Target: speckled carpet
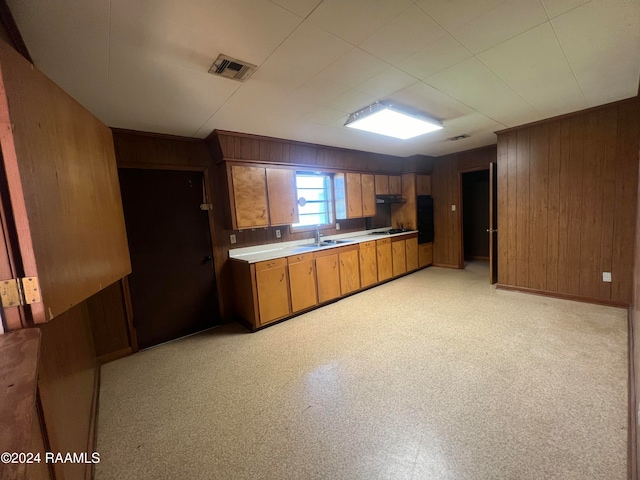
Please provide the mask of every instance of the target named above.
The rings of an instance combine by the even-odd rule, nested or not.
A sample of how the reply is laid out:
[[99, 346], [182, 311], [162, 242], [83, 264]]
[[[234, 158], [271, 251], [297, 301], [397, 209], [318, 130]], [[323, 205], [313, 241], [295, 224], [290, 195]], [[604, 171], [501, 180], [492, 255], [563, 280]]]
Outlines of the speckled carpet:
[[627, 353], [626, 310], [496, 290], [488, 284], [487, 266], [475, 264], [463, 271], [431, 267], [250, 335], [238, 325], [224, 326], [110, 363], [102, 367], [97, 448], [102, 460], [96, 467], [96, 480], [225, 479], [509, 479], [624, 480], [627, 474]]

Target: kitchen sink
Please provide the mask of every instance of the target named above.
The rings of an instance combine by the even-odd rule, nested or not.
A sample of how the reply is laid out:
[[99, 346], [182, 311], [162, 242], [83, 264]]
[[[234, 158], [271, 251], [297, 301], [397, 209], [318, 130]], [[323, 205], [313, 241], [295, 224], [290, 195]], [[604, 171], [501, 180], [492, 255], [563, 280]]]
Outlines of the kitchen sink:
[[321, 245], [335, 245], [348, 243], [352, 243], [354, 241], [352, 240], [325, 240], [321, 242]]

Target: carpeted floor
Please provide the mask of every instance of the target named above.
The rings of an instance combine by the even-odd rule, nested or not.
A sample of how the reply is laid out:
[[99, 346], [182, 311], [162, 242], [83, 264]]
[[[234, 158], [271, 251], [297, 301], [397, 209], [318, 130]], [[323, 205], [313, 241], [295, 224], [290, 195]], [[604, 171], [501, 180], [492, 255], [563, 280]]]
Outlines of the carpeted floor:
[[102, 459], [96, 467], [96, 480], [225, 479], [529, 479], [624, 480], [627, 474], [627, 355], [626, 310], [496, 290], [488, 284], [487, 267], [475, 264], [463, 271], [431, 267], [250, 335], [238, 325], [222, 327], [109, 363], [102, 367], [97, 449]]

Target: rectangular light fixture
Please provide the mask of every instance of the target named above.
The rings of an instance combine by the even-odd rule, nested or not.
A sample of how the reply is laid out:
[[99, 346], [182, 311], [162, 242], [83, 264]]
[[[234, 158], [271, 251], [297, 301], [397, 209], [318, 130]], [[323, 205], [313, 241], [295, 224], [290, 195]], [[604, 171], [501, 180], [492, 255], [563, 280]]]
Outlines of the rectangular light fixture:
[[436, 130], [442, 129], [443, 125], [437, 121], [421, 115], [403, 112], [397, 107], [379, 102], [376, 103], [356, 112], [350, 114], [345, 124], [346, 127], [362, 130], [401, 139], [409, 139]]

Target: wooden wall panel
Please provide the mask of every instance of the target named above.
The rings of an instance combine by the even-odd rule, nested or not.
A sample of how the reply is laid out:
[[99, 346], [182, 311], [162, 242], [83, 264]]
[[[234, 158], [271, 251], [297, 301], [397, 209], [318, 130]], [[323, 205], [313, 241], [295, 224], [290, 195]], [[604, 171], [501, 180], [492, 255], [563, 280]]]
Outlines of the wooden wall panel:
[[96, 356], [107, 358], [112, 355], [123, 356], [132, 352], [132, 346], [128, 328], [128, 321], [123, 291], [122, 282], [118, 281], [89, 298], [86, 302], [90, 319]]
[[[431, 175], [432, 195], [434, 202], [434, 226], [433, 263], [437, 265], [458, 268], [462, 267], [463, 257], [461, 248], [460, 211], [461, 191], [461, 172], [489, 168], [489, 162], [496, 162], [497, 152], [496, 145], [436, 158], [433, 162], [433, 167]], [[456, 211], [451, 211], [451, 205], [456, 205]]]
[[[507, 240], [502, 240], [499, 255], [499, 284], [629, 306], [632, 298], [633, 275], [630, 254], [634, 249], [635, 225], [631, 219], [635, 217], [637, 198], [638, 151], [640, 140], [640, 102], [635, 99], [498, 133], [498, 172], [506, 168], [506, 175], [499, 176], [499, 236], [507, 230]], [[613, 283], [602, 282], [602, 271], [612, 271]], [[517, 224], [514, 243], [512, 222]]]
[[[97, 364], [87, 303], [83, 302], [40, 327], [42, 335], [38, 385], [45, 424], [51, 451], [58, 452], [93, 452], [92, 419], [96, 389]], [[68, 480], [77, 480], [89, 478], [85, 475], [87, 468], [90, 472], [91, 465], [64, 463], [58, 463], [53, 466], [57, 478]]]
[[[640, 405], [638, 401], [640, 390], [640, 235], [636, 235], [634, 248], [635, 256], [633, 279], [633, 301], [629, 311], [631, 334], [629, 340], [630, 372], [629, 399], [629, 447], [630, 479], [636, 479], [638, 467], [640, 460], [640, 446], [637, 441], [638, 412]], [[640, 176], [639, 174], [636, 208], [635, 228], [636, 232], [640, 232]]]
[[42, 322], [62, 313], [131, 272], [111, 131], [9, 46], [0, 41], [0, 58], [3, 92], [0, 109], [0, 141], [25, 276], [39, 276], [43, 302], [30, 307], [35, 322]]

